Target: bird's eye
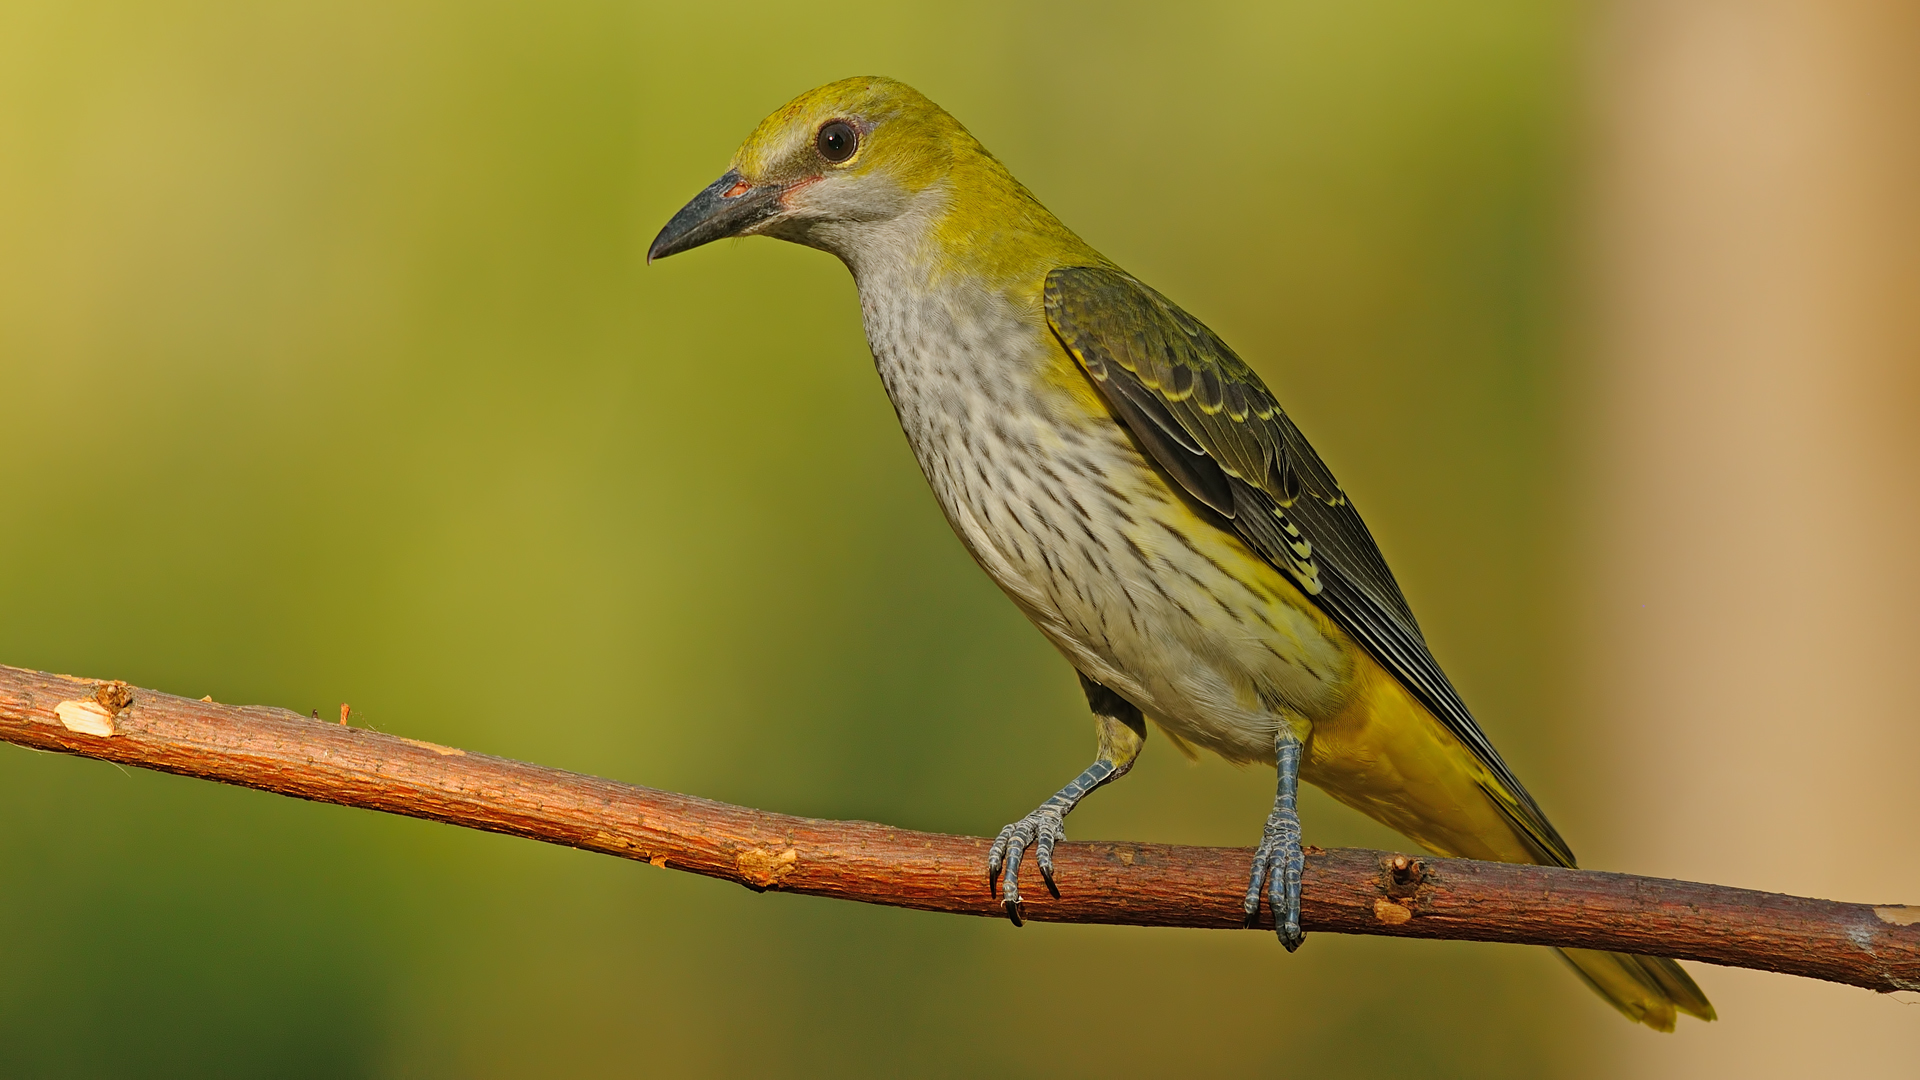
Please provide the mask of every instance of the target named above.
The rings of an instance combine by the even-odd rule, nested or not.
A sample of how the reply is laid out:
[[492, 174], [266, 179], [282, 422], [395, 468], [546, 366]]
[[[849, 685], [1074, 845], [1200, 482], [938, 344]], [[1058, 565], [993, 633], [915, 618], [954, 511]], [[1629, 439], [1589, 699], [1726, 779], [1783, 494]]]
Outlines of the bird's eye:
[[821, 157], [831, 163], [842, 163], [852, 157], [858, 145], [858, 134], [848, 122], [836, 120], [823, 125], [817, 135], [816, 148]]

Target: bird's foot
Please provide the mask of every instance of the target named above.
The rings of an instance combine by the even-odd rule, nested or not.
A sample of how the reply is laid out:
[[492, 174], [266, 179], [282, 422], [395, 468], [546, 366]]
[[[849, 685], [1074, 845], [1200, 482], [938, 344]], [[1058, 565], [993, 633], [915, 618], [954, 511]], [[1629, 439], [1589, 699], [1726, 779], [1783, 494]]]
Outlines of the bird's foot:
[[1305, 938], [1300, 926], [1300, 914], [1304, 855], [1301, 843], [1301, 831], [1297, 814], [1277, 812], [1268, 820], [1253, 860], [1249, 884], [1243, 905], [1247, 927], [1257, 924], [1264, 884], [1278, 939], [1289, 952], [1296, 950]]
[[1018, 821], [1004, 827], [995, 840], [989, 854], [987, 873], [989, 889], [993, 888], [997, 878], [1003, 907], [1015, 926], [1023, 925], [1022, 904], [1017, 879], [1024, 852], [1031, 847], [1046, 887], [1054, 898], [1061, 896], [1054, 880], [1052, 855], [1055, 844], [1064, 838], [1063, 813], [1050, 801]]

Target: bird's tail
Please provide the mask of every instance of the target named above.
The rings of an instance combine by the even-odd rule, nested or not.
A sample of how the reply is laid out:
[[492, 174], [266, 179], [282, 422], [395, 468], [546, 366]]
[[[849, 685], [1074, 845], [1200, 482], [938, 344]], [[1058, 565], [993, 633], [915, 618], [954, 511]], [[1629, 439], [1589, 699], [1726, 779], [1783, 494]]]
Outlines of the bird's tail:
[[[1698, 984], [1673, 960], [1631, 954], [1581, 949], [1555, 950], [1594, 991], [1633, 1021], [1667, 1033], [1674, 1030], [1678, 1012], [1685, 1012], [1707, 1022], [1716, 1019], [1715, 1011]], [[1512, 827], [1512, 835], [1526, 853], [1489, 844], [1489, 853], [1510, 861], [1576, 867], [1572, 852], [1526, 793], [1512, 794], [1502, 784], [1482, 782], [1482, 788]]]
[[1674, 1029], [1678, 1010], [1710, 1022], [1717, 1017], [1711, 1004], [1692, 978], [1673, 960], [1582, 949], [1555, 949], [1588, 985], [1630, 1019], [1666, 1033]]
[[[1573, 868], [1577, 864], [1572, 852], [1525, 790], [1460, 741], [1424, 704], [1367, 654], [1355, 651], [1365, 690], [1356, 697], [1372, 747], [1366, 768], [1344, 773], [1318, 765], [1322, 772], [1302, 775], [1337, 798], [1407, 836], [1428, 850], [1447, 857]], [[1672, 960], [1605, 951], [1566, 949], [1557, 951], [1590, 987], [1632, 1021], [1671, 1032], [1681, 1011], [1710, 1022], [1716, 1012], [1696, 983]], [[1394, 742], [1377, 733], [1395, 731]], [[1316, 738], [1333, 727], [1316, 729]]]

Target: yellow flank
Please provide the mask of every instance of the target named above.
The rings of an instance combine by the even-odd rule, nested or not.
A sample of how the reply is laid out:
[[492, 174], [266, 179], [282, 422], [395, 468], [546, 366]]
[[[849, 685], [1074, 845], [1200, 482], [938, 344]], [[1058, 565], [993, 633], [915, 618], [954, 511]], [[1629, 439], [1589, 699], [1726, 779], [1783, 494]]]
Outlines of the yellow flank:
[[1354, 676], [1345, 707], [1333, 716], [1314, 722], [1302, 763], [1302, 778], [1325, 790], [1340, 801], [1395, 829], [1429, 850], [1447, 856], [1509, 862], [1534, 862], [1533, 856], [1486, 791], [1494, 779], [1465, 746], [1369, 654], [1349, 641], [1347, 647]]

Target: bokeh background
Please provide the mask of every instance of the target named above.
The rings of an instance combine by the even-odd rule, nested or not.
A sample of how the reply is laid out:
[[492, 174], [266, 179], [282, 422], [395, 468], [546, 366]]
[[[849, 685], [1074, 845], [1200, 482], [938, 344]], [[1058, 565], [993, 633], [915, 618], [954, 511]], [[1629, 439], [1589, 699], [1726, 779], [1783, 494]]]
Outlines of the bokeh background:
[[[1069, 669], [969, 562], [919, 478], [866, 356], [849, 278], [828, 256], [763, 240], [726, 243], [647, 269], [645, 243], [766, 112], [813, 84], [864, 71], [906, 78], [954, 111], [1071, 226], [1224, 333], [1267, 377], [1363, 506], [1435, 646], [1491, 735], [1590, 865], [1881, 902], [1920, 899], [1912, 797], [1920, 731], [1908, 686], [1920, 645], [1920, 158], [1920, 25], [1906, 3], [1411, 0], [1317, 3], [811, 5], [0, 0], [0, 662], [331, 714], [342, 701], [377, 729], [782, 811], [987, 835], [1084, 765], [1092, 732]], [[1910, 1075], [1920, 1007], [1846, 988], [1697, 967], [1726, 1019], [1661, 1037], [1621, 1022], [1540, 949], [1320, 936], [1292, 957], [1263, 934], [1009, 925], [769, 894], [561, 849], [0, 746], [0, 1073], [8, 1076], [1143, 1075], [1272, 1072], [1462, 1076]], [[1249, 845], [1270, 800], [1271, 773], [1187, 760], [1155, 740], [1138, 770], [1075, 813], [1072, 836]], [[1302, 810], [1314, 843], [1400, 846], [1389, 832], [1311, 792]]]

